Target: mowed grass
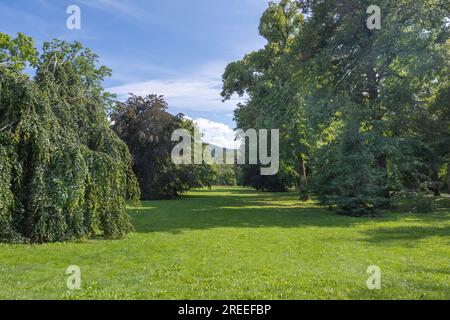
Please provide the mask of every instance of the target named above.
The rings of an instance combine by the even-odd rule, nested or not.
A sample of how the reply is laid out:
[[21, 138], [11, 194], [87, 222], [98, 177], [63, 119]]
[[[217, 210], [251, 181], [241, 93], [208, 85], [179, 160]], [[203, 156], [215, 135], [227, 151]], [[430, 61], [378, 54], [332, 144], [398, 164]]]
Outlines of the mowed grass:
[[[433, 214], [410, 214], [399, 212], [385, 212], [381, 218], [353, 218], [339, 215], [310, 203], [299, 203], [295, 194], [268, 194], [237, 187], [194, 191], [177, 200], [144, 202], [143, 208], [129, 208], [136, 231], [123, 240], [117, 241], [96, 240], [57, 244], [35, 245], [0, 245], [0, 299], [7, 299], [285, 299], [450, 299], [450, 208], [448, 199], [440, 199], [440, 210]], [[80, 266], [82, 273], [82, 289], [78, 291], [67, 291], [65, 269], [70, 265]], [[382, 290], [367, 290], [367, 267], [375, 264], [382, 269]]]

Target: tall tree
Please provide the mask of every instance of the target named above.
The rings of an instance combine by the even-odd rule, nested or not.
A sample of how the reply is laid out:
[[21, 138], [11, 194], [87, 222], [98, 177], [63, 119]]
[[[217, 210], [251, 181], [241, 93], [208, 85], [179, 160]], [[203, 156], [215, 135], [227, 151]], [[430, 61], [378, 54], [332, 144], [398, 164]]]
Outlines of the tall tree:
[[[360, 177], [363, 172], [380, 178], [369, 180], [377, 184], [370, 189], [361, 188], [359, 196], [372, 204], [372, 191], [378, 189], [387, 200], [392, 192], [407, 187], [406, 180], [415, 181], [415, 185], [433, 187], [438, 171], [446, 157], [445, 145], [448, 134], [448, 121], [441, 109], [448, 107], [448, 100], [443, 103], [439, 96], [444, 97], [448, 86], [448, 68], [449, 54], [447, 41], [449, 37], [448, 8], [441, 0], [410, 1], [379, 1], [382, 23], [380, 30], [370, 30], [367, 26], [369, 1], [343, 0], [310, 0], [298, 1], [286, 0], [271, 4], [261, 19], [260, 33], [269, 41], [264, 49], [246, 55], [243, 60], [230, 64], [224, 72], [224, 97], [228, 98], [233, 94], [248, 94], [248, 102], [238, 107], [235, 114], [239, 127], [251, 126], [272, 128], [276, 126], [281, 130], [282, 160], [295, 170], [300, 181], [323, 181], [324, 175], [346, 184]], [[320, 163], [351, 163], [352, 154], [339, 156], [327, 151], [343, 144], [345, 140], [352, 141], [348, 132], [361, 135], [365, 142], [360, 146], [365, 157], [372, 155], [373, 159], [367, 167], [358, 166], [352, 170], [334, 167], [319, 171], [312, 168], [323, 168]], [[346, 128], [356, 117], [360, 126], [358, 131]], [[418, 129], [426, 123], [427, 130]], [[322, 192], [327, 188], [321, 188], [314, 191]], [[342, 161], [346, 155], [350, 161]], [[425, 156], [427, 148], [430, 156]], [[327, 192], [337, 192], [336, 188]]]
[[[387, 198], [390, 193], [396, 170], [406, 170], [409, 175], [414, 174], [422, 182], [434, 175], [417, 175], [417, 168], [411, 164], [422, 161], [420, 155], [410, 148], [405, 148], [402, 144], [406, 141], [414, 146], [420, 144], [417, 136], [421, 115], [429, 116], [429, 101], [433, 89], [443, 85], [443, 79], [439, 76], [448, 60], [448, 53], [445, 48], [449, 33], [447, 21], [448, 10], [441, 1], [382, 1], [378, 3], [382, 10], [382, 26], [380, 30], [369, 30], [365, 23], [368, 17], [366, 10], [371, 3], [367, 1], [299, 1], [301, 8], [310, 15], [303, 31], [299, 37], [297, 43], [301, 56], [299, 65], [314, 72], [306, 73], [306, 79], [315, 82], [318, 87], [332, 87], [332, 93], [326, 106], [334, 105], [330, 102], [338, 101], [337, 108], [333, 107], [330, 111], [335, 113], [336, 121], [361, 115], [361, 129], [371, 136], [371, 142], [366, 146], [373, 152], [379, 167], [385, 172], [384, 193]], [[432, 162], [422, 159], [431, 171], [435, 172]], [[433, 144], [429, 138], [421, 144], [428, 147]], [[354, 108], [347, 108], [346, 100], [350, 100]], [[321, 74], [327, 75], [326, 79], [317, 74], [318, 66]], [[405, 164], [409, 164], [410, 168], [405, 168]]]
[[[303, 16], [295, 2], [286, 0], [282, 0], [279, 4], [270, 3], [268, 8], [262, 16], [259, 28], [260, 35], [266, 39], [267, 43], [263, 49], [246, 55], [242, 60], [228, 64], [223, 76], [223, 87], [222, 96], [228, 100], [234, 93], [243, 96], [245, 93], [248, 97], [247, 103], [238, 105], [235, 111], [235, 118], [238, 129], [281, 129], [280, 148], [282, 154], [282, 163], [279, 173], [274, 177], [260, 177], [258, 168], [254, 166], [243, 166], [242, 171], [242, 182], [259, 189], [282, 191], [293, 185], [301, 186], [306, 180], [306, 166], [307, 142], [306, 133], [297, 129], [305, 125], [302, 113], [292, 107], [298, 103], [299, 96], [292, 86], [292, 62], [290, 58], [293, 41], [298, 33], [303, 22]], [[292, 166], [298, 170], [291, 170]]]
[[[139, 192], [137, 183], [131, 168], [131, 158], [126, 146], [109, 127], [106, 112], [110, 98], [103, 90], [100, 82], [111, 73], [106, 67], [97, 67], [97, 56], [77, 43], [71, 44], [60, 41], [45, 43], [42, 54], [38, 57], [31, 38], [20, 35], [15, 40], [0, 33], [0, 55], [2, 62], [0, 66], [0, 200], [0, 241], [15, 242], [48, 242], [91, 237], [99, 233], [108, 238], [120, 238], [133, 228], [125, 209], [126, 199], [136, 199]], [[32, 81], [22, 70], [28, 63], [36, 68], [36, 76]]]
[[181, 114], [174, 116], [167, 112], [168, 105], [162, 96], [150, 95], [143, 97], [131, 95], [125, 103], [118, 103], [111, 117], [113, 130], [126, 142], [133, 157], [133, 168], [139, 180], [142, 200], [169, 199], [177, 196], [193, 187], [202, 186], [209, 183], [208, 171], [210, 166], [204, 164], [196, 166], [192, 165], [176, 165], [171, 158], [171, 153], [177, 142], [171, 141], [172, 133], [178, 129], [185, 129], [193, 133], [195, 129], [194, 124]]

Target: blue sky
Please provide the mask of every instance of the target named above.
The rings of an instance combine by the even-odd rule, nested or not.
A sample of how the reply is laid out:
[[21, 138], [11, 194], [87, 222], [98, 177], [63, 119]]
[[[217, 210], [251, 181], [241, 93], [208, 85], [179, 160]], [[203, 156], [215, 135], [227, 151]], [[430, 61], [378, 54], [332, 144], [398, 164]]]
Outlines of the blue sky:
[[[221, 76], [227, 63], [240, 59], [247, 53], [263, 47], [265, 42], [258, 34], [259, 20], [269, 1], [263, 0], [62, 0], [0, 0], [0, 31], [10, 34], [21, 32], [34, 38], [39, 49], [44, 41], [56, 38], [71, 41], [79, 41], [100, 55], [101, 63], [113, 69], [113, 76], [105, 82], [105, 87], [123, 98], [130, 92], [143, 95], [153, 93], [165, 95], [169, 105], [169, 112], [174, 113], [181, 112], [196, 120], [204, 133], [206, 141], [228, 147], [232, 146], [234, 124], [232, 118], [232, 113], [238, 99], [225, 103], [220, 102]], [[74, 4], [81, 8], [81, 30], [67, 30], [66, 21], [69, 16], [66, 12], [67, 7]]]

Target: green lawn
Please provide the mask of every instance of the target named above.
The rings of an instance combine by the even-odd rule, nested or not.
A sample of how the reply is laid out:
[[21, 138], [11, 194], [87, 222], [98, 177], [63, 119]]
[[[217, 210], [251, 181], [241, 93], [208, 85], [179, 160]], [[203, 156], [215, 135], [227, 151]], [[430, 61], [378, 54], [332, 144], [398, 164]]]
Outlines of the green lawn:
[[[387, 212], [380, 218], [354, 218], [336, 215], [311, 203], [305, 204], [298, 202], [295, 194], [266, 194], [240, 188], [214, 188], [213, 191], [204, 190], [194, 191], [179, 200], [144, 202], [142, 208], [129, 208], [136, 231], [123, 240], [117, 241], [96, 240], [72, 243], [37, 245], [0, 245], [0, 299], [44, 298], [195, 299], [445, 299], [450, 299], [450, 212], [448, 199], [440, 201], [441, 210], [431, 215], [393, 213]], [[82, 290], [74, 292], [67, 291], [65, 270], [70, 265], [78, 265], [82, 271]], [[368, 265], [378, 265], [382, 270], [382, 290], [370, 291], [366, 285]]]

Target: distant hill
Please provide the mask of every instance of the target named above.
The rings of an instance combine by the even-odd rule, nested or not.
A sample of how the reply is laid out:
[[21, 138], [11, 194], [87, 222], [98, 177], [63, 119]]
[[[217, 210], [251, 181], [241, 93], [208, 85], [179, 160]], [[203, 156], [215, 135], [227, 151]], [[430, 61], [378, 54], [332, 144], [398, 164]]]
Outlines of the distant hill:
[[211, 157], [215, 157], [215, 152], [217, 152], [217, 150], [222, 150], [224, 157], [227, 156], [234, 155], [235, 160], [238, 150], [236, 149], [231, 149], [223, 147], [218, 146], [213, 144], [207, 144], [207, 147], [211, 155]]

